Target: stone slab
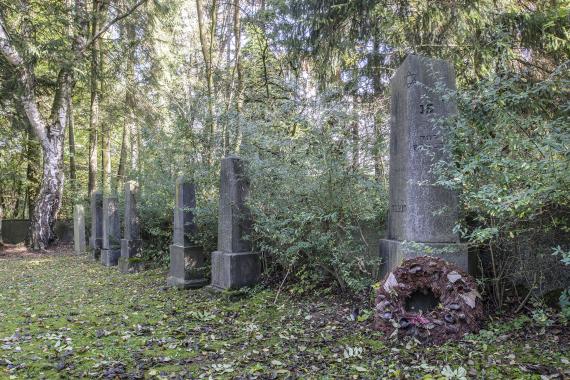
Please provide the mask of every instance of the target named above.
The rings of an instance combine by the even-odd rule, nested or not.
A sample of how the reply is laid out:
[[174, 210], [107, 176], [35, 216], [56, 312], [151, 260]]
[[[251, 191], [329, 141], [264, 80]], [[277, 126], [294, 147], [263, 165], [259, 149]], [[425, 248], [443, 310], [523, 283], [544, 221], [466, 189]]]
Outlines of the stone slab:
[[195, 185], [191, 182], [187, 180], [182, 176], [179, 176], [176, 181], [175, 207], [174, 210], [174, 225], [173, 244], [180, 246], [188, 246], [192, 244], [191, 240], [191, 236], [195, 235], [197, 231], [197, 227], [194, 221], [194, 215], [192, 210], [196, 207]]
[[445, 128], [442, 121], [458, 112], [454, 101], [445, 96], [447, 91], [455, 89], [455, 76], [453, 67], [449, 62], [415, 55], [408, 55], [391, 80], [391, 116], [388, 229], [387, 239], [403, 241], [413, 241], [429, 243], [459, 243], [459, 237], [453, 230], [458, 220], [458, 204], [456, 192], [434, 184], [437, 178], [434, 168], [434, 163], [449, 158], [445, 148]]
[[118, 265], [118, 261], [121, 253], [119, 249], [101, 249], [100, 260], [101, 264], [105, 266], [116, 266]]
[[124, 274], [140, 272], [144, 270], [146, 266], [146, 262], [137, 260], [129, 259], [123, 257], [119, 257], [118, 262], [118, 267], [120, 272]]
[[261, 272], [261, 262], [257, 253], [249, 252], [230, 252], [214, 251], [212, 254], [212, 288], [217, 290], [238, 289], [243, 287], [252, 286], [258, 282]]
[[124, 239], [131, 240], [140, 240], [140, 222], [137, 210], [137, 204], [138, 192], [139, 188], [137, 183], [134, 181], [130, 181], [124, 184], [125, 203], [124, 226]]
[[199, 288], [206, 285], [210, 282], [206, 277], [206, 272], [207, 268], [204, 265], [204, 253], [202, 247], [194, 246], [189, 246], [185, 247], [174, 244], [170, 246], [170, 268], [167, 280], [167, 285], [182, 289], [195, 288]]
[[249, 192], [249, 182], [245, 174], [245, 168], [242, 160], [235, 156], [230, 156], [223, 159], [221, 164], [220, 193], [218, 227], [218, 250], [226, 252], [248, 252], [252, 249], [249, 241], [245, 240], [245, 236], [250, 234], [251, 228], [251, 215], [246, 203]]
[[83, 205], [74, 205], [74, 222], [73, 226], [74, 240], [74, 253], [80, 255], [86, 252], [85, 224], [85, 214]]
[[470, 268], [469, 262], [468, 247], [466, 244], [454, 243], [427, 243], [405, 242], [387, 239], [380, 239], [379, 246], [380, 257], [382, 261], [381, 264], [380, 278], [384, 278], [388, 273], [398, 266], [405, 260], [416, 257], [423, 256], [435, 256], [457, 265], [462, 269], [468, 272]]
[[118, 262], [120, 273], [132, 273], [140, 271], [144, 267], [144, 263], [141, 260], [141, 256], [142, 242], [140, 239], [134, 240], [121, 239], [121, 246], [119, 262]]
[[90, 250], [92, 251], [92, 256], [95, 260], [99, 260], [100, 256], [100, 249], [102, 248], [103, 238], [103, 194], [99, 191], [94, 191], [91, 195], [90, 203], [91, 221], [91, 227], [89, 243]]
[[120, 253], [121, 243], [121, 232], [119, 210], [119, 203], [117, 197], [105, 197], [103, 200], [103, 238], [102, 249], [111, 250], [118, 250]]

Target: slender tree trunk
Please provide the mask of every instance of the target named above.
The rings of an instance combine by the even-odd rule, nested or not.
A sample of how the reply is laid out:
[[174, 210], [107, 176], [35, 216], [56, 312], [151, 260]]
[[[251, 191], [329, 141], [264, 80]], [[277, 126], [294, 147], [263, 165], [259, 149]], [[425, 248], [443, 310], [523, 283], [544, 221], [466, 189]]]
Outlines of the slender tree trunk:
[[2, 222], [4, 215], [3, 211], [2, 200], [1, 195], [0, 198], [0, 246], [1, 248], [4, 244], [3, 243], [2, 226]]
[[237, 117], [234, 135], [234, 151], [239, 152], [242, 139], [241, 116], [243, 105], [243, 94], [244, 90], [243, 73], [241, 62], [241, 34], [240, 11], [240, 0], [235, 0], [234, 7], [234, 27], [235, 49], [235, 67], [237, 75], [236, 105], [236, 111]]
[[[110, 194], [112, 189], [112, 182], [114, 182], [112, 178], [111, 143], [111, 128], [109, 123], [100, 123], [101, 142], [102, 156], [101, 160], [102, 166], [102, 184], [104, 193]], [[99, 84], [99, 100], [102, 101], [103, 95], [104, 77], [103, 73], [104, 57], [103, 49], [99, 49], [99, 76], [98, 80]]]
[[199, 34], [202, 53], [205, 65], [207, 81], [207, 104], [208, 109], [207, 122], [206, 140], [209, 146], [206, 149], [206, 153], [207, 161], [210, 161], [211, 155], [214, 147], [215, 129], [216, 129], [214, 111], [213, 86], [213, 54], [216, 25], [217, 5], [217, 1], [213, 0], [212, 5], [210, 24], [210, 38], [207, 42], [205, 27], [203, 19], [203, 5], [202, 0], [196, 0], [197, 15], [198, 20]]
[[[138, 171], [138, 140], [139, 142], [135, 113], [135, 75], [134, 77], [135, 65], [136, 35], [135, 27], [133, 23], [126, 24], [126, 32], [128, 48], [126, 70], [126, 86], [125, 97], [126, 119], [124, 125], [122, 136], [121, 150], [118, 174], [118, 181], [124, 181], [126, 172], [128, 157], [128, 148], [130, 148], [131, 164], [131, 171]], [[130, 138], [130, 147], [129, 144], [129, 136]]]
[[352, 124], [351, 128], [352, 148], [352, 170], [355, 171], [358, 169], [359, 165], [359, 135], [358, 122], [356, 121]]
[[41, 181], [41, 172], [42, 156], [40, 152], [40, 147], [38, 142], [34, 135], [33, 128], [29, 125], [27, 135], [26, 158], [27, 162], [26, 179], [26, 194], [28, 210], [27, 211], [28, 218], [32, 217], [36, 199], [38, 195]]
[[[100, 78], [101, 80], [101, 66], [100, 57], [101, 44], [100, 39], [96, 39], [91, 45], [90, 50], [90, 101], [89, 138], [90, 143], [89, 148], [89, 169], [88, 192], [89, 194], [96, 189], [97, 185], [98, 163], [98, 150], [100, 122], [99, 121], [99, 107], [101, 95]], [[93, 0], [92, 9], [91, 34], [91, 38], [98, 36], [101, 30], [101, 26], [106, 17], [106, 13], [108, 4], [106, 0]], [[105, 164], [101, 163], [105, 172]], [[101, 139], [105, 138], [101, 135]]]
[[71, 97], [69, 97], [68, 102], [68, 116], [67, 120], [68, 124], [69, 163], [69, 171], [71, 183], [72, 193], [73, 191], [73, 197], [75, 197], [77, 188], [77, 184], [75, 152], [75, 139], [73, 107], [73, 102]]

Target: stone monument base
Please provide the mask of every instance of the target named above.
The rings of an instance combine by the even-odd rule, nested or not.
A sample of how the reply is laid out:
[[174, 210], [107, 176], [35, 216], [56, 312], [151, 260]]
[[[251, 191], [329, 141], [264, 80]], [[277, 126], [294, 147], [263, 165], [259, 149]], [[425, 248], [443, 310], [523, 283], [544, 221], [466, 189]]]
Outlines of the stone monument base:
[[257, 283], [261, 273], [261, 265], [258, 253], [248, 252], [238, 252], [240, 253], [215, 251], [212, 254], [212, 283], [211, 288], [215, 290], [237, 289], [248, 286], [254, 285]]
[[140, 260], [141, 244], [141, 239], [133, 240], [125, 239], [121, 239], [121, 253], [118, 262], [119, 269], [121, 273], [132, 273], [137, 272], [143, 269], [144, 263]]
[[118, 260], [118, 267], [120, 272], [124, 274], [132, 273], [136, 273], [144, 270], [145, 266], [145, 262], [142, 261], [138, 258], [127, 258], [121, 256]]
[[119, 249], [101, 249], [101, 253], [100, 260], [102, 265], [107, 266], [117, 266], [118, 262], [121, 252]]
[[205, 276], [205, 268], [202, 267], [203, 263], [203, 248], [196, 246], [189, 246], [185, 247], [174, 244], [170, 246], [170, 268], [167, 280], [167, 285], [181, 289], [199, 288], [207, 285], [209, 281]]
[[102, 244], [102, 238], [98, 238], [94, 240], [93, 238], [89, 239], [90, 242], [89, 247], [91, 258], [95, 261], [100, 261], [100, 257]]
[[469, 264], [468, 245], [459, 243], [432, 243], [404, 242], [395, 240], [381, 239], [379, 242], [379, 252], [381, 263], [380, 278], [383, 278], [396, 267], [400, 265], [404, 260], [421, 256], [431, 256], [438, 257], [451, 263], [455, 264], [467, 272], [471, 269]]

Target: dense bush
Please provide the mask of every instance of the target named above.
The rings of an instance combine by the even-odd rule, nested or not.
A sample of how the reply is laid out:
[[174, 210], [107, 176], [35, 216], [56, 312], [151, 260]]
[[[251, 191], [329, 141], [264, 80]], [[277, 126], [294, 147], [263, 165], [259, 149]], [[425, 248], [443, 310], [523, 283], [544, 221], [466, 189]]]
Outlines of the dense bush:
[[495, 75], [457, 93], [460, 112], [458, 118], [449, 124], [451, 152], [454, 158], [450, 165], [443, 164], [446, 174], [440, 181], [442, 185], [453, 187], [460, 191], [465, 223], [458, 227], [464, 238], [475, 245], [483, 246], [488, 258], [495, 298], [499, 305], [503, 301], [504, 285], [524, 282], [527, 287], [542, 293], [551, 290], [543, 286], [546, 281], [552, 286], [568, 280], [568, 276], [556, 278], [563, 269], [551, 256], [552, 248], [560, 243], [568, 250], [570, 226], [570, 199], [567, 192], [570, 187], [570, 108], [568, 63], [558, 67], [553, 73], [542, 79], [532, 79], [509, 72]]
[[[251, 154], [249, 170], [252, 181], [251, 205], [255, 216], [253, 239], [259, 250], [272, 258], [283, 275], [302, 282], [307, 286], [327, 278], [334, 279], [342, 289], [360, 290], [375, 281], [378, 264], [377, 254], [370, 255], [367, 246], [371, 243], [363, 230], [381, 231], [387, 202], [385, 190], [375, 179], [373, 170], [367, 164], [354, 166], [349, 158], [353, 151], [353, 142], [347, 135], [351, 121], [350, 114], [339, 112], [334, 102], [323, 107], [323, 112], [317, 117], [310, 118], [299, 115], [295, 121], [283, 122], [280, 126], [270, 125], [260, 129], [265, 133], [256, 135], [251, 146], [257, 154]], [[362, 156], [369, 159], [371, 146], [363, 138], [358, 148]], [[299, 128], [292, 133], [294, 123]]]

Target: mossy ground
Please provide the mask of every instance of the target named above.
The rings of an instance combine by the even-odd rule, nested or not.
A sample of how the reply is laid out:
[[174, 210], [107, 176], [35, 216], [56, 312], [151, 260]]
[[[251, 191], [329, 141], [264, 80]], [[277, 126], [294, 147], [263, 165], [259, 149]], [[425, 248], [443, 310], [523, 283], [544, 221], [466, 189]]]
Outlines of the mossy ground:
[[165, 288], [165, 272], [157, 270], [123, 276], [114, 268], [105, 268], [87, 258], [58, 253], [0, 258], [0, 378], [264, 378], [464, 378], [562, 378], [570, 375], [568, 328], [556, 323], [539, 323], [525, 316], [507, 322], [491, 322], [483, 331], [462, 341], [437, 347], [424, 347], [412, 342], [385, 341], [381, 333], [370, 330], [370, 319], [350, 320], [352, 305], [336, 301], [331, 296], [291, 300], [284, 291], [275, 304], [276, 292], [272, 290], [259, 290], [237, 300], [202, 290], [182, 291]]

